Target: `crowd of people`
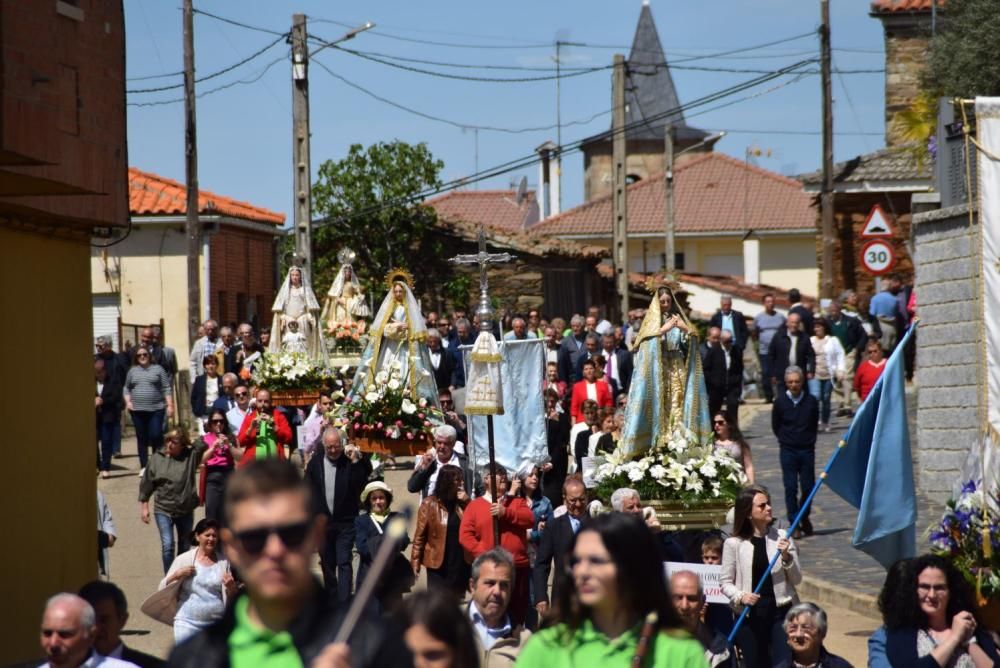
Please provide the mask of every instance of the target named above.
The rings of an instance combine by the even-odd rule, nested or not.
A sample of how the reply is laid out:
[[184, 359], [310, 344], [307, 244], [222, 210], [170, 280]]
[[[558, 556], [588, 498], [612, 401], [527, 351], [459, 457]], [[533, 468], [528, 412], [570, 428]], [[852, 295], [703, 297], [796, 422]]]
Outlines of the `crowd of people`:
[[[433, 430], [433, 448], [416, 459], [405, 488], [417, 506], [414, 531], [402, 539], [387, 537], [395, 494], [371, 459], [327, 418], [335, 400], [328, 390], [305, 410], [272, 405], [269, 391], [250, 386], [249, 373], [265, 351], [270, 331], [206, 321], [189, 357], [191, 429], [167, 428], [176, 415], [177, 358], [154, 327], [142, 329], [140, 344], [116, 354], [107, 339], [98, 339], [95, 364], [99, 475], [106, 478], [121, 448], [121, 425], [126, 412], [135, 428], [140, 466], [139, 500], [142, 520], [155, 519], [162, 543], [163, 588], [178, 586], [171, 665], [221, 665], [296, 657], [306, 665], [411, 665], [443, 666], [554, 665], [846, 665], [822, 647], [827, 621], [822, 608], [800, 602], [795, 588], [801, 578], [796, 542], [814, 532], [807, 513], [793, 536], [778, 527], [768, 490], [755, 484], [754, 456], [739, 427], [739, 407], [754, 389], [769, 405], [780, 454], [787, 519], [792, 521], [813, 484], [816, 433], [829, 430], [835, 393], [843, 416], [867, 396], [913, 316], [914, 297], [893, 278], [871, 302], [852, 292], [817, 306], [790, 290], [786, 316], [768, 293], [757, 316], [748, 319], [723, 295], [697, 354], [707, 391], [715, 448], [741, 465], [748, 484], [737, 500], [729, 536], [710, 532], [685, 545], [661, 527], [634, 490], [620, 489], [611, 497], [611, 512], [592, 513], [593, 494], [582, 478], [583, 458], [614, 451], [621, 440], [644, 309], [636, 309], [619, 327], [604, 319], [596, 306], [566, 320], [533, 310], [501, 318], [505, 340], [542, 339], [547, 363], [543, 389], [549, 459], [520, 471], [478, 470], [464, 452], [468, 425], [461, 409], [465, 380], [460, 346], [472, 344], [479, 323], [462, 312], [401, 315], [424, 318], [429, 364], [445, 423]], [[706, 604], [699, 578], [687, 570], [665, 579], [662, 562], [687, 560], [720, 565], [722, 588], [731, 605]], [[346, 641], [333, 642], [386, 540], [393, 546], [361, 621]], [[744, 605], [754, 610], [732, 646], [723, 641]], [[81, 610], [80, 625], [92, 627], [85, 605], [67, 595], [52, 604]], [[322, 586], [309, 574], [309, 557], [319, 553]], [[774, 556], [779, 555], [761, 592], [753, 590]], [[407, 594], [423, 574], [428, 591]], [[679, 329], [696, 336], [693, 324], [675, 317]], [[204, 506], [204, 520], [194, 522], [197, 507]], [[92, 642], [89, 652], [108, 655]]]

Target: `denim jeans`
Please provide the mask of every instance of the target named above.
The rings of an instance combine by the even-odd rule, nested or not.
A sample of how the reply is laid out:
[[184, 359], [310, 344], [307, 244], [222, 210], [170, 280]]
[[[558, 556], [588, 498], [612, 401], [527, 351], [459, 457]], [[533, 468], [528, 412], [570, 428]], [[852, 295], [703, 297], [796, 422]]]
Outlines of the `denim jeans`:
[[154, 411], [131, 411], [131, 415], [136, 434], [138, 454], [141, 468], [146, 468], [149, 454], [148, 450], [151, 446], [154, 451], [162, 447], [164, 430], [165, 408]]
[[[793, 522], [799, 511], [800, 505], [811, 491], [815, 483], [815, 448], [803, 449], [798, 449], [781, 446], [779, 453], [787, 515], [789, 523]], [[808, 508], [803, 515], [803, 521], [810, 517]], [[797, 495], [801, 489], [801, 496]]]
[[99, 469], [102, 471], [110, 471], [111, 459], [114, 452], [120, 450], [121, 434], [120, 420], [116, 420], [109, 422], [98, 420], [97, 425], [97, 432], [100, 444], [100, 454]]
[[808, 380], [808, 388], [811, 395], [819, 401], [820, 411], [820, 422], [824, 424], [828, 424], [831, 416], [831, 399], [833, 388], [833, 379], [820, 379], [814, 378]]
[[[193, 511], [178, 517], [172, 517], [164, 513], [154, 512], [155, 521], [160, 534], [162, 563], [164, 574], [168, 571], [176, 555], [189, 550], [191, 546], [191, 534], [193, 527]], [[176, 554], [175, 551], [175, 529], [176, 531]]]

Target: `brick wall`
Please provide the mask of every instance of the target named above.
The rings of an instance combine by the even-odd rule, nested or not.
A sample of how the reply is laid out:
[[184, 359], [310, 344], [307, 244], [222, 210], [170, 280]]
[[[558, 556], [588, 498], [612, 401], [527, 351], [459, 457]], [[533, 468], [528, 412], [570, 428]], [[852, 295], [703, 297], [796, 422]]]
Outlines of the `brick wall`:
[[885, 105], [886, 141], [887, 147], [905, 143], [899, 132], [892, 129], [892, 120], [896, 114], [907, 109], [920, 93], [920, 79], [925, 69], [928, 56], [930, 37], [930, 12], [901, 15], [882, 16], [885, 35]]
[[975, 309], [976, 282], [974, 276], [978, 238], [970, 242], [967, 207], [957, 206], [914, 215], [913, 227], [916, 255], [916, 289], [920, 322], [917, 339], [917, 374], [918, 394], [916, 466], [919, 490], [933, 500], [944, 501], [949, 497], [951, 488], [958, 477], [969, 450], [977, 438], [977, 408], [981, 392], [977, 386], [977, 366], [981, 358], [977, 349], [975, 323], [982, 319]]
[[269, 310], [275, 296], [273, 236], [259, 232], [237, 228], [223, 224], [219, 232], [210, 238], [210, 313], [223, 324], [230, 324], [257, 315], [258, 326], [269, 326], [271, 318]]

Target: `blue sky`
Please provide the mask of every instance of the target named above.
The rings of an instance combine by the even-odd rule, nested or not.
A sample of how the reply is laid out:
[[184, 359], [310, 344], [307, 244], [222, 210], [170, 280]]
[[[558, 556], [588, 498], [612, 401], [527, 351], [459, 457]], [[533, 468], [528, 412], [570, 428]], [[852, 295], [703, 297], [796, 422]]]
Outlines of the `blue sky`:
[[[377, 27], [342, 46], [361, 51], [449, 64], [552, 68], [556, 40], [584, 43], [583, 47], [562, 47], [565, 68], [609, 66], [616, 51], [628, 55], [642, 0], [566, 0], [486, 2], [371, 0], [362, 3], [256, 0], [195, 0], [196, 9], [273, 31], [286, 32], [296, 11], [308, 15], [310, 34], [325, 40], [338, 39], [348, 26], [374, 21]], [[287, 47], [282, 39], [258, 58], [196, 87], [199, 94], [233, 82], [245, 81], [197, 99], [200, 187], [291, 215], [291, 83]], [[682, 104], [757, 76], [750, 73], [681, 70], [681, 66], [772, 70], [819, 54], [816, 35], [726, 57], [705, 56], [814, 32], [819, 22], [819, 0], [650, 0], [653, 13]], [[556, 137], [555, 129], [514, 134], [463, 129], [406, 113], [348, 86], [314, 63], [310, 70], [313, 172], [323, 160], [342, 158], [351, 144], [394, 140], [427, 143], [434, 156], [444, 161], [443, 180], [458, 178], [531, 154], [535, 146]], [[518, 129], [553, 125], [556, 121], [556, 88], [554, 80], [520, 83], [454, 80], [398, 69], [327, 48], [314, 57], [338, 75], [400, 105], [467, 126], [478, 125]], [[730, 132], [715, 149], [743, 159], [748, 146], [772, 151], [758, 159], [759, 166], [791, 175], [819, 168], [821, 151], [819, 76], [806, 76], [793, 83], [788, 76], [686, 114], [691, 126]], [[182, 17], [178, 0], [125, 0], [128, 89], [181, 84], [180, 76], [139, 80], [182, 70]], [[834, 75], [835, 159], [839, 161], [883, 147], [883, 73]], [[184, 176], [182, 103], [128, 107], [129, 163], [134, 166], [182, 181]], [[881, 23], [870, 17], [868, 0], [831, 0], [834, 67], [850, 70], [882, 70], [884, 63]], [[278, 37], [195, 15], [196, 76], [204, 76], [239, 62]], [[562, 123], [585, 120], [611, 108], [609, 69], [562, 80]], [[578, 153], [566, 156], [563, 168], [563, 208], [582, 201], [582, 159]], [[549, 76], [547, 71], [457, 68], [408, 62], [403, 64], [450, 74], [499, 78]], [[564, 145], [610, 127], [610, 113], [562, 129]], [[530, 167], [480, 183], [478, 188], [504, 188], [524, 176], [535, 186], [538, 167]], [[183, 91], [129, 94], [129, 104], [177, 100]], [[758, 94], [717, 110], [712, 107]]]

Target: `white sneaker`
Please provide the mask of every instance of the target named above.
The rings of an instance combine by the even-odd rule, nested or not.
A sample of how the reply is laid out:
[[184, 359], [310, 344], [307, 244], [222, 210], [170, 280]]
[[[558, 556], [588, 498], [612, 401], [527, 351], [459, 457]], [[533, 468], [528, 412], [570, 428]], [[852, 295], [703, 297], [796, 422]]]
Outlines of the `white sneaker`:
[[145, 467], [141, 468], [138, 474], [138, 477], [143, 477], [145, 472]]

